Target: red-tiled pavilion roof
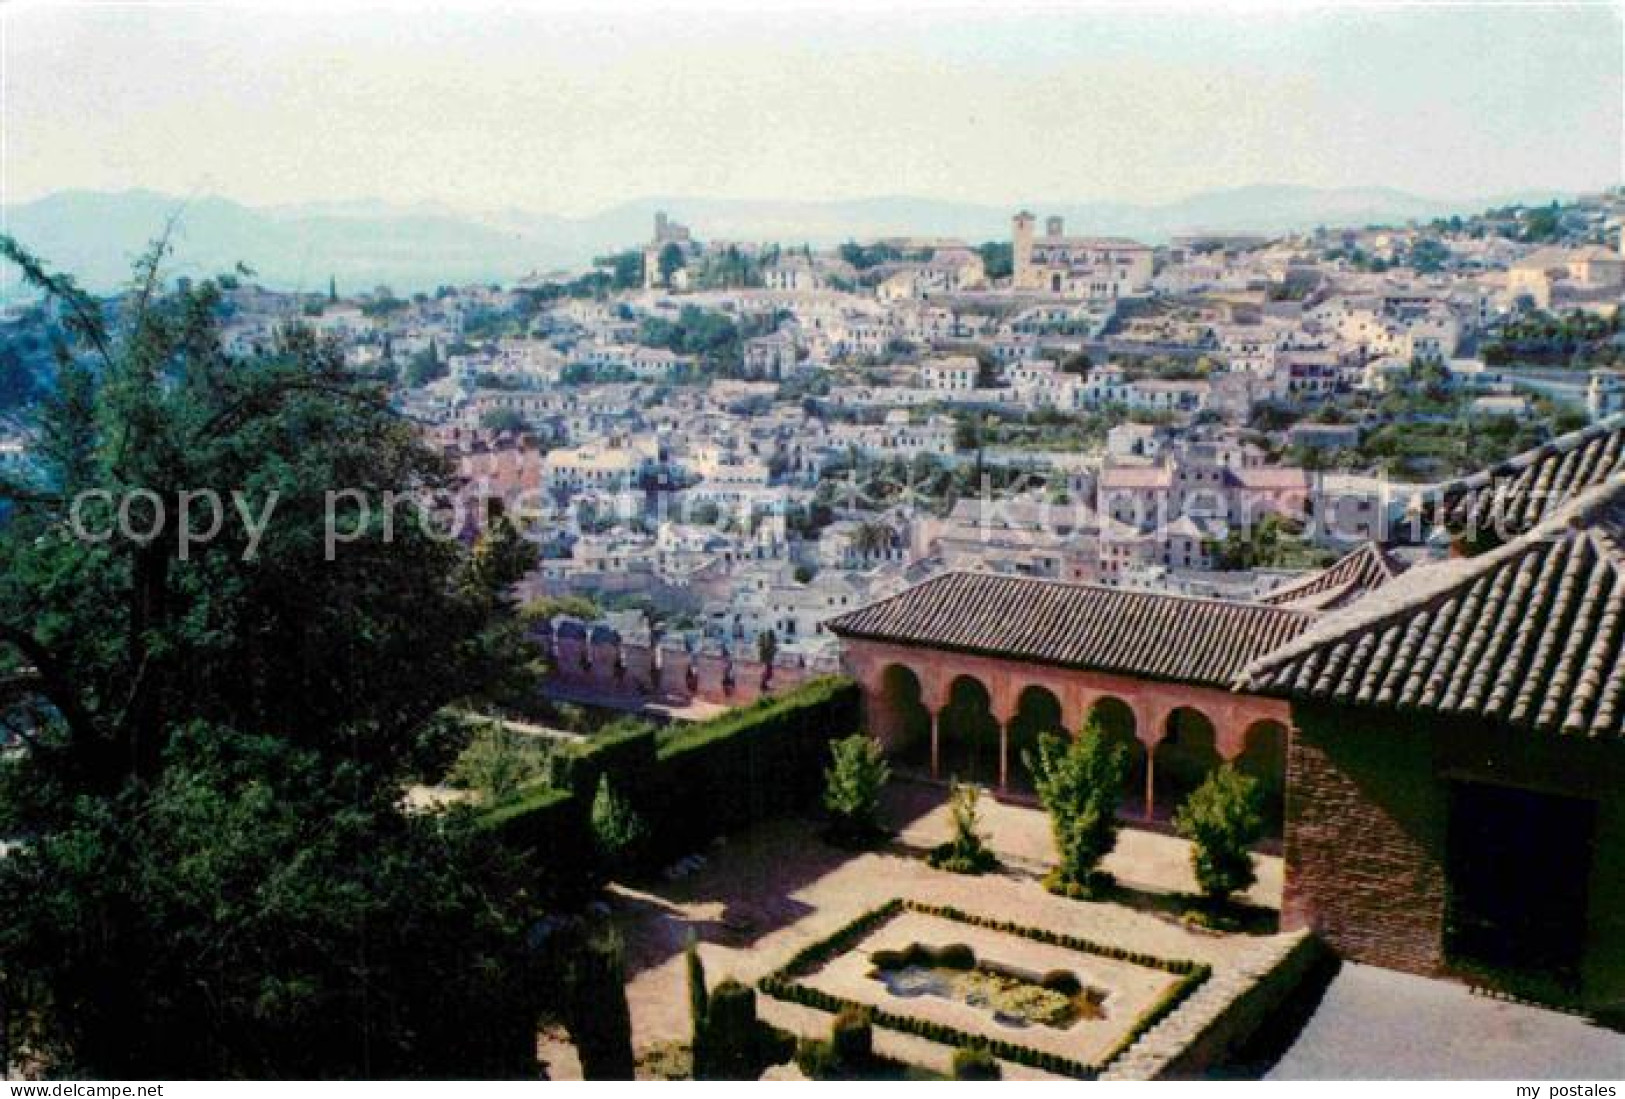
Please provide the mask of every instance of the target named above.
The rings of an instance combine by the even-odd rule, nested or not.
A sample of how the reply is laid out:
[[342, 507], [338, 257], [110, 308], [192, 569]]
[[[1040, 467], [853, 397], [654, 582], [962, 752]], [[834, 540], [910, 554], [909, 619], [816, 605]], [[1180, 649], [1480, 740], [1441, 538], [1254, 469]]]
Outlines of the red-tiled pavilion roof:
[[1376, 543], [1366, 542], [1325, 569], [1288, 583], [1265, 594], [1259, 601], [1270, 605], [1306, 609], [1330, 609], [1343, 606], [1388, 582], [1402, 571], [1402, 564], [1389, 557]]
[[987, 573], [949, 572], [888, 598], [831, 620], [826, 627], [839, 636], [982, 654], [999, 658], [1227, 687], [1252, 660], [1296, 638], [1312, 624], [1314, 616], [1298, 610]]

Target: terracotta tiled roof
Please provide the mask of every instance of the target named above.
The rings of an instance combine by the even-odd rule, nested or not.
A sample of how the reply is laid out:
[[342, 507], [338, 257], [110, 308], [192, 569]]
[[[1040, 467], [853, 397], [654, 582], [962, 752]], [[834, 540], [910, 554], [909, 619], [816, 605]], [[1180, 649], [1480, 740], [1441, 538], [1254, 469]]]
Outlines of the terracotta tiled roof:
[[1367, 542], [1324, 569], [1270, 591], [1259, 600], [1265, 604], [1303, 609], [1333, 609], [1347, 604], [1391, 580], [1403, 570], [1402, 564], [1390, 557], [1375, 543]]
[[1294, 489], [1307, 490], [1310, 480], [1309, 474], [1303, 469], [1293, 467], [1255, 466], [1241, 468], [1232, 472], [1234, 478], [1242, 487], [1261, 489]]
[[1143, 466], [1115, 465], [1102, 469], [1099, 480], [1102, 489], [1129, 488], [1169, 488], [1173, 481], [1173, 472], [1170, 467], [1162, 465]]
[[1018, 660], [1228, 687], [1251, 661], [1299, 636], [1315, 619], [1308, 613], [1280, 608], [985, 573], [951, 572], [826, 623], [836, 635], [984, 654]]
[[1537, 447], [1488, 470], [1436, 486], [1426, 493], [1429, 512], [1455, 532], [1476, 531], [1508, 537], [1523, 533], [1582, 492], [1625, 469], [1625, 416], [1615, 416]]
[[1480, 556], [1419, 566], [1341, 611], [1325, 617], [1309, 632], [1260, 659], [1240, 678], [1241, 689], [1332, 700], [1352, 704], [1473, 716], [1541, 730], [1580, 735], [1618, 737], [1625, 733], [1625, 477], [1624, 473], [1578, 497], [1532, 531]]

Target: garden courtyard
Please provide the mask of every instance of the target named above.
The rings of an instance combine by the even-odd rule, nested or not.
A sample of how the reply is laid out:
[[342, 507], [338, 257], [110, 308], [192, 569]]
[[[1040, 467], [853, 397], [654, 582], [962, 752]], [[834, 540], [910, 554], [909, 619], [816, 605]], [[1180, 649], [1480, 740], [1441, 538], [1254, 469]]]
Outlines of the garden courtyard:
[[[1275, 934], [1273, 911], [1280, 904], [1280, 859], [1258, 856], [1259, 880], [1243, 898], [1256, 909], [1251, 927], [1227, 934], [1186, 927], [1182, 894], [1195, 890], [1186, 842], [1167, 835], [1125, 828], [1104, 866], [1120, 883], [1122, 900], [1090, 903], [1047, 893], [1040, 880], [1054, 862], [1048, 818], [1035, 808], [983, 801], [983, 829], [1002, 866], [986, 876], [965, 876], [928, 867], [923, 855], [952, 834], [946, 795], [940, 787], [896, 781], [887, 790], [883, 810], [893, 841], [872, 852], [850, 852], [828, 845], [814, 819], [781, 819], [756, 826], [704, 852], [705, 864], [683, 875], [612, 887], [608, 903], [625, 942], [633, 1042], [640, 1051], [658, 1043], [686, 1042], [690, 1031], [683, 945], [692, 929], [710, 980], [731, 976], [754, 985], [808, 948], [890, 901], [932, 906], [1161, 960], [1210, 969], [1212, 975], [1177, 1012], [1201, 1010], [1200, 1000], [1233, 993], [1278, 960], [1286, 937]], [[1122, 1041], [1132, 1022], [1177, 979], [1165, 971], [961, 923], [946, 928], [933, 916], [910, 910], [880, 926], [800, 980], [843, 999], [949, 1025], [979, 1037], [1002, 1037], [1091, 1065]], [[988, 1010], [949, 996], [896, 995], [872, 971], [870, 952], [911, 943], [965, 942], [985, 962], [1030, 975], [1061, 969], [1104, 994], [1104, 1018], [1085, 1018], [1068, 1028], [1001, 1025]], [[934, 1071], [947, 1071], [952, 1046], [880, 1025], [873, 1038], [879, 1054]], [[830, 1013], [761, 995], [761, 1017], [806, 1037], [827, 1036]], [[546, 1051], [555, 1078], [576, 1072], [568, 1046], [549, 1044]], [[1003, 1061], [1006, 1078], [1042, 1078], [1051, 1075], [1033, 1066]], [[779, 1066], [769, 1075], [795, 1075], [794, 1066]]]

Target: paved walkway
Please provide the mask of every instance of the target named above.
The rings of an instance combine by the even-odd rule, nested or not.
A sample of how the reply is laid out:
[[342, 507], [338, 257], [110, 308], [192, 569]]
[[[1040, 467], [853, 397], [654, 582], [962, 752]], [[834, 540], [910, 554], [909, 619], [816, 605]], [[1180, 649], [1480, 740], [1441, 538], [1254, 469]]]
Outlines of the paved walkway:
[[550, 678], [543, 685], [542, 693], [549, 701], [620, 711], [666, 721], [704, 721], [729, 712], [734, 706], [716, 704], [697, 698], [683, 704], [671, 703], [643, 696], [631, 696], [598, 688], [591, 684], [571, 683]]
[[1465, 986], [1351, 963], [1344, 964], [1304, 1029], [1266, 1078], [1272, 1080], [1368, 1079], [1477, 1079], [1575, 1082], [1625, 1079], [1625, 1035], [1590, 1024], [1582, 1018], [1471, 994]]
[[[1127, 826], [1120, 831], [1116, 847], [1103, 866], [1126, 886], [1152, 893], [1194, 893], [1197, 888], [1190, 864], [1190, 845], [1176, 836]], [[1041, 875], [1054, 863], [1055, 855], [1048, 817], [1035, 807], [999, 802], [985, 795], [980, 803], [986, 833], [1006, 864]], [[942, 787], [920, 783], [897, 783], [889, 792], [894, 818], [903, 821], [899, 838], [906, 845], [927, 849], [948, 840], [952, 832]], [[1261, 855], [1254, 857], [1258, 880], [1243, 898], [1258, 907], [1280, 909], [1284, 866], [1279, 856]]]

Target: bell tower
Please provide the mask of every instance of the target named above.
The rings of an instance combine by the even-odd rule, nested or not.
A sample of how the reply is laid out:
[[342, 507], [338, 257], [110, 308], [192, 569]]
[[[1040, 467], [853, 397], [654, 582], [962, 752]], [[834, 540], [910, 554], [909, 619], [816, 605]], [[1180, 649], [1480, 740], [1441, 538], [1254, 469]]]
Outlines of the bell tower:
[[1032, 281], [1031, 261], [1035, 218], [1030, 212], [1023, 210], [1014, 216], [1012, 223], [1012, 287], [1018, 289], [1029, 288]]

